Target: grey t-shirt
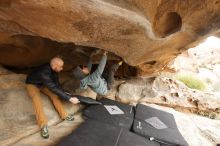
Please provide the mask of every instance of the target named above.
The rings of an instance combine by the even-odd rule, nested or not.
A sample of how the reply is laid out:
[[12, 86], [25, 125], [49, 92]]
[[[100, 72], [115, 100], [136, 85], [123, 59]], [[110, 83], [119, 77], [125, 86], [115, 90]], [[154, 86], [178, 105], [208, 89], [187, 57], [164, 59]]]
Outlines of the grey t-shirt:
[[[86, 89], [88, 86], [94, 91], [98, 94], [102, 95], [106, 95], [108, 91], [107, 87], [107, 83], [105, 79], [102, 76], [102, 74], [104, 70], [106, 64], [107, 58], [106, 54], [105, 56], [104, 54], [100, 62], [100, 63], [95, 71], [91, 74], [84, 77], [80, 80], [80, 88], [82, 89]], [[91, 70], [91, 61], [88, 66]]]

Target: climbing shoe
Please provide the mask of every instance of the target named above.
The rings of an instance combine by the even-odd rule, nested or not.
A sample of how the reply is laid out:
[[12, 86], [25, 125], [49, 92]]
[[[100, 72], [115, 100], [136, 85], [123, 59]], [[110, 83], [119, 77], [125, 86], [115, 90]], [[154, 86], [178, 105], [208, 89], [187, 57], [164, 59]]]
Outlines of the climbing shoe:
[[47, 125], [44, 125], [41, 130], [41, 136], [46, 139], [49, 138], [49, 133]]
[[74, 120], [74, 116], [73, 115], [69, 115], [64, 119], [68, 121], [73, 121]]

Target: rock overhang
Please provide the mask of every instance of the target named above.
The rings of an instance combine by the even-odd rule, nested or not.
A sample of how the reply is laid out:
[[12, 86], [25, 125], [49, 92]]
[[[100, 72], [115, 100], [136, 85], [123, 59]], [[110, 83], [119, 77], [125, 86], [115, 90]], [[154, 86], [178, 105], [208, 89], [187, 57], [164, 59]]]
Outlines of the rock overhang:
[[[99, 1], [95, 0], [89, 1], [51, 1], [32, 1], [28, 0], [24, 1], [17, 0], [15, 1], [0, 1], [0, 32], [1, 51], [6, 49], [5, 44], [13, 45], [15, 42], [9, 40], [16, 35], [20, 35], [35, 36], [49, 39], [58, 43], [73, 43], [76, 45], [88, 46], [107, 50], [121, 57], [130, 65], [138, 67], [143, 74], [151, 74], [159, 71], [165, 67], [168, 63], [185, 49], [187, 49], [186, 46], [195, 41], [202, 36], [219, 29], [219, 21], [220, 5], [218, 0], [212, 1], [207, 0], [197, 1], [168, 1], [164, 0], [160, 1], [144, 1], [140, 0], [130, 1], [125, 0], [116, 2], [114, 1]], [[39, 57], [31, 58], [30, 60], [38, 63], [47, 61], [51, 56], [49, 54], [45, 59], [38, 62]], [[54, 50], [50, 45], [50, 54], [55, 54], [60, 50], [54, 46]], [[9, 58], [13, 53], [14, 51], [10, 51]], [[19, 44], [13, 48], [19, 47], [23, 45]], [[48, 47], [47, 41], [45, 47]], [[35, 48], [38, 48], [37, 43]], [[23, 60], [22, 62], [27, 62]]]

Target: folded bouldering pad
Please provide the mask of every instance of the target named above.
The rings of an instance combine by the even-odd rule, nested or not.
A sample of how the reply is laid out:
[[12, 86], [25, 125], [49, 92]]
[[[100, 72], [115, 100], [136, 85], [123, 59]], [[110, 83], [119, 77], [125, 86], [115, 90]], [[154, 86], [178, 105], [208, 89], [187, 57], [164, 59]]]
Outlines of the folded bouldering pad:
[[72, 96], [77, 97], [81, 104], [82, 103], [88, 105], [98, 105], [102, 104], [102, 103], [95, 100], [89, 97], [86, 97], [78, 95], [74, 95]]
[[188, 146], [187, 142], [185, 140], [182, 136], [178, 129], [174, 118], [172, 114], [153, 108], [142, 104], [138, 104], [136, 107], [135, 117], [134, 119], [133, 128], [132, 128], [134, 132], [147, 138], [151, 140], [159, 142], [164, 145], [175, 145]]

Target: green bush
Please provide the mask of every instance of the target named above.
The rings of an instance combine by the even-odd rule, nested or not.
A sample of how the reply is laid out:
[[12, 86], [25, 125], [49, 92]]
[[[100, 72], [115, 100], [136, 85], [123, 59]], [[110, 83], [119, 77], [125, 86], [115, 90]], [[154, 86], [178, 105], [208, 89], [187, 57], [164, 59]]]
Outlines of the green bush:
[[204, 91], [206, 88], [206, 83], [201, 80], [198, 78], [192, 75], [179, 75], [178, 74], [177, 79], [182, 82], [187, 86], [190, 88], [199, 90]]

